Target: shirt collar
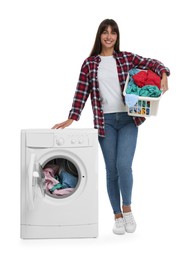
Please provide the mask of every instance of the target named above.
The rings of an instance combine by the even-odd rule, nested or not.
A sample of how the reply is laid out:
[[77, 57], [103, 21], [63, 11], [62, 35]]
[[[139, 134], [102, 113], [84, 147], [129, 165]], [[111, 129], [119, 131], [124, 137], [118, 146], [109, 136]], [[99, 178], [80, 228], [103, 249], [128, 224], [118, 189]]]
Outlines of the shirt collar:
[[[96, 55], [94, 59], [96, 62], [100, 62], [101, 60], [99, 53], [98, 55]], [[116, 58], [118, 57], [118, 54], [115, 50], [113, 53], [113, 57]]]

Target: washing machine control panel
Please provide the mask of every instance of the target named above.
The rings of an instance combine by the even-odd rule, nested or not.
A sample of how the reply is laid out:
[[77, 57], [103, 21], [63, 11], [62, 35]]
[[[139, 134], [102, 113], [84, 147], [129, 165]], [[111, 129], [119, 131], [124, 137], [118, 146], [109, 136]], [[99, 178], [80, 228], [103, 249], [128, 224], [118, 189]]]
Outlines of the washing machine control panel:
[[61, 134], [56, 134], [55, 137], [55, 141], [54, 143], [56, 147], [79, 147], [92, 146], [92, 136], [91, 136], [88, 134], [69, 134], [65, 135]]

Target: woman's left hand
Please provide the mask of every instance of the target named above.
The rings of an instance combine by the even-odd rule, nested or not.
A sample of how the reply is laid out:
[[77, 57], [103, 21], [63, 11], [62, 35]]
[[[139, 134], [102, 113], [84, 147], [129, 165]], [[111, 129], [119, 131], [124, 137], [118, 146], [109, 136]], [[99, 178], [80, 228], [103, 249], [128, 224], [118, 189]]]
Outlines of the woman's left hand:
[[161, 85], [161, 90], [163, 93], [164, 94], [168, 89], [168, 79], [166, 73], [164, 73], [162, 74]]

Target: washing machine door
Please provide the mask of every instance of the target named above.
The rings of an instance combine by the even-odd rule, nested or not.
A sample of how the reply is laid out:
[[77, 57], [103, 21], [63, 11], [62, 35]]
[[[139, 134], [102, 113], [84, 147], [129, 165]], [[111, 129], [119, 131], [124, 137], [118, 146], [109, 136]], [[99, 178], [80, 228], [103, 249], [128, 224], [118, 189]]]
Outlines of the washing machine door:
[[34, 203], [38, 196], [41, 195], [42, 195], [43, 198], [45, 195], [45, 176], [42, 169], [41, 165], [36, 161], [36, 155], [33, 153], [32, 152], [30, 159], [28, 170], [28, 196], [29, 204], [28, 204], [30, 209], [34, 209]]

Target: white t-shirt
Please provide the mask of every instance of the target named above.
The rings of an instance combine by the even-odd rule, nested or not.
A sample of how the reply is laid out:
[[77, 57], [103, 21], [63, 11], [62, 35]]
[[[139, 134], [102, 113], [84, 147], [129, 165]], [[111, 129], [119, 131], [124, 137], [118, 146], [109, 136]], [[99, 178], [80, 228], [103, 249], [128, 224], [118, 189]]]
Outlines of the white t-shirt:
[[118, 76], [117, 69], [116, 61], [114, 57], [112, 56], [100, 56], [101, 60], [98, 70], [98, 75], [99, 87], [100, 95], [102, 100], [103, 112], [106, 113], [126, 112], [126, 107], [123, 102], [122, 97], [121, 89]]

